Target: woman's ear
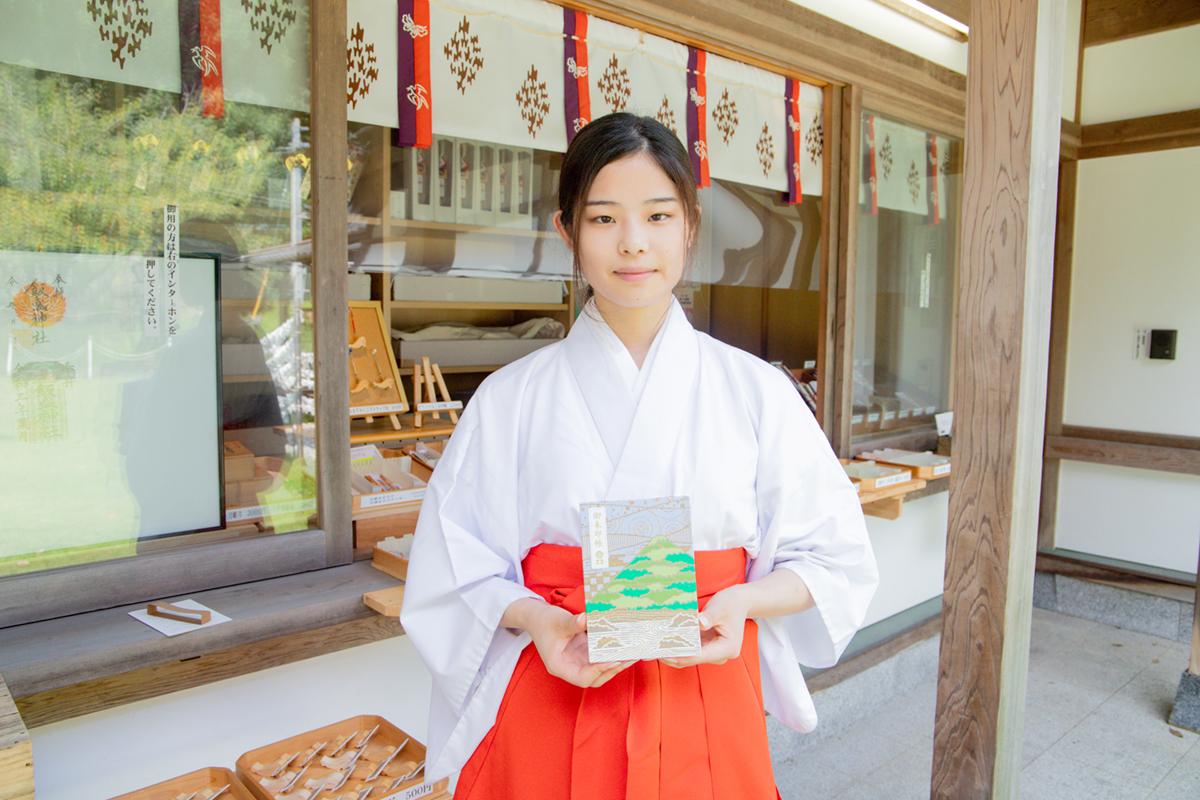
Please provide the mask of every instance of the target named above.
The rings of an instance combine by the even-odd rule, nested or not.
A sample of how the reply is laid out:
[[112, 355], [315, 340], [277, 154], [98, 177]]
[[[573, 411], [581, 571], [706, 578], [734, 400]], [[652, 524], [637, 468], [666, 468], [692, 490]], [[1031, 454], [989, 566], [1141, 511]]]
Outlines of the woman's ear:
[[570, 232], [565, 227], [562, 220], [562, 211], [560, 209], [555, 211], [552, 217], [553, 224], [556, 230], [565, 243], [568, 249], [574, 251], [573, 243]]

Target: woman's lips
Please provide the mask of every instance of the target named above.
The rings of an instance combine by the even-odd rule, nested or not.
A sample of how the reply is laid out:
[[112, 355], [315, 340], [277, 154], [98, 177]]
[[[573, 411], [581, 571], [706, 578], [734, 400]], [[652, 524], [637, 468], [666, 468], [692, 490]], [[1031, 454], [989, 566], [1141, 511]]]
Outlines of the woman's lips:
[[653, 268], [640, 268], [636, 269], [624, 269], [615, 271], [614, 275], [623, 280], [632, 282], [642, 280], [652, 275], [657, 271]]

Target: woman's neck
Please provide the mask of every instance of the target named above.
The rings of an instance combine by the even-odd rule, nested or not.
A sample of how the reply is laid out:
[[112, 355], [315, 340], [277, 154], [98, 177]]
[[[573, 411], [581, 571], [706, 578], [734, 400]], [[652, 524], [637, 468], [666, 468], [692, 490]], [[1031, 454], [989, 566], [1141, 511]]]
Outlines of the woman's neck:
[[636, 365], [640, 370], [672, 303], [674, 297], [669, 294], [664, 301], [650, 306], [631, 308], [614, 305], [598, 295], [595, 298], [597, 308], [608, 326], [628, 350]]

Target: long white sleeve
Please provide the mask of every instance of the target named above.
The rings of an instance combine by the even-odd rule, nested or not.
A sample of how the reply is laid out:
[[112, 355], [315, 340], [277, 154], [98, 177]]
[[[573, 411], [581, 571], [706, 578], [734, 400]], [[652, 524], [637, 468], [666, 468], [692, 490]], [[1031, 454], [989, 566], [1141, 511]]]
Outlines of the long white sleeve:
[[782, 619], [799, 662], [814, 667], [832, 667], [862, 623], [878, 583], [878, 571], [857, 494], [808, 408], [782, 375], [765, 387], [758, 427], [759, 459], [756, 489], [759, 511], [759, 526], [764, 545], [760, 555], [770, 554], [772, 568], [789, 568], [803, 579], [816, 603], [814, 609]]

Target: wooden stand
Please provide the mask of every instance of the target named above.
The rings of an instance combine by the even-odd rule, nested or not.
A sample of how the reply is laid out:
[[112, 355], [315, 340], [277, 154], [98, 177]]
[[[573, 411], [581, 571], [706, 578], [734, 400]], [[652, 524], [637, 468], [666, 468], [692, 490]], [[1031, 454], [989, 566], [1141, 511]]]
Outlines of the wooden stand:
[[[422, 427], [424, 414], [428, 413], [436, 420], [440, 420], [442, 411], [447, 411], [452, 423], [457, 424], [458, 420], [457, 409], [462, 407], [461, 402], [452, 401], [439, 366], [431, 363], [428, 357], [422, 357], [421, 361], [413, 365], [414, 399], [414, 426], [418, 428]], [[422, 402], [423, 393], [427, 400]]]
[[395, 431], [401, 429], [400, 415], [410, 410], [408, 401], [395, 359], [388, 328], [385, 324], [381, 304], [370, 301], [353, 301], [349, 304], [349, 358], [350, 418], [363, 418], [369, 423], [373, 423], [376, 416], [387, 417]]

